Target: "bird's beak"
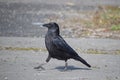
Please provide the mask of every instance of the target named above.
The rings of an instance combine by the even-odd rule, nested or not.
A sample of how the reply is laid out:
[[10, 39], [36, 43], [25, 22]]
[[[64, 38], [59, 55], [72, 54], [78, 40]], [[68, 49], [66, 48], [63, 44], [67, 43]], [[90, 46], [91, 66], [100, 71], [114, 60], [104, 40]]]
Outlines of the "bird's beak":
[[46, 24], [41, 25], [45, 27], [48, 25]]
[[44, 24], [41, 26], [48, 27], [49, 27], [49, 24]]
[[41, 27], [45, 24], [38, 22], [33, 22], [32, 25], [41, 26]]

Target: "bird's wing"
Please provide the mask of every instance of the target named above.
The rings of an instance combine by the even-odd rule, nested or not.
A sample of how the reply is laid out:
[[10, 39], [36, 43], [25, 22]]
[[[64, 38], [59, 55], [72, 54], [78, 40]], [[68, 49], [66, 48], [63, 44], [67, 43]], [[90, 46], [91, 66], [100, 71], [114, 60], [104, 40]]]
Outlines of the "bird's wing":
[[70, 57], [76, 60], [80, 61], [84, 64], [89, 67], [91, 67], [88, 63], [75, 52], [65, 41], [62, 37], [58, 37], [54, 39], [53, 40], [53, 44], [57, 47], [55, 48], [64, 52], [66, 53], [64, 54], [69, 54], [67, 55], [72, 56]]
[[66, 53], [67, 53], [72, 56], [78, 56], [78, 54], [68, 45], [62, 37], [58, 37], [54, 39], [52, 40], [54, 41], [52, 41], [54, 45], [55, 45], [57, 49], [65, 52]]

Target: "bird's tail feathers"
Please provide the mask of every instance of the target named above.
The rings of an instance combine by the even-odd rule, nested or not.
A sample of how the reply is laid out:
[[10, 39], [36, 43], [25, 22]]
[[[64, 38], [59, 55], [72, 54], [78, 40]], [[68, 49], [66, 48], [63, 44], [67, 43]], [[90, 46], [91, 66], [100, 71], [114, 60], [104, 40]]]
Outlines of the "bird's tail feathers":
[[81, 62], [88, 67], [91, 67], [91, 65], [87, 63], [84, 59], [79, 56], [74, 59]]

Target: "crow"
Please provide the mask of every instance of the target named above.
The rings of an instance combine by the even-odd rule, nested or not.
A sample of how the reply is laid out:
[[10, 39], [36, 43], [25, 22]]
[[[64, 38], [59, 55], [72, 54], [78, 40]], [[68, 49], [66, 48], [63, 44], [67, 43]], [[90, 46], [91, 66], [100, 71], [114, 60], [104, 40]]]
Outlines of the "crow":
[[[59, 27], [57, 23], [53, 22], [49, 22], [51, 23], [43, 24], [43, 27], [47, 27], [48, 29], [47, 33], [45, 37], [45, 44], [49, 54], [47, 60], [46, 58], [46, 63], [50, 61], [51, 58], [55, 58], [59, 60], [64, 60], [65, 62], [65, 66], [64, 70], [67, 70], [67, 64], [68, 66], [67, 61], [69, 59], [73, 59], [81, 62], [88, 67], [91, 67], [91, 65], [90, 65], [82, 58], [77, 54], [75, 50], [70, 47], [67, 43], [60, 35]], [[35, 69], [39, 69], [40, 68], [45, 69], [41, 66], [45, 64], [41, 64], [40, 66], [36, 67], [35, 68]]]

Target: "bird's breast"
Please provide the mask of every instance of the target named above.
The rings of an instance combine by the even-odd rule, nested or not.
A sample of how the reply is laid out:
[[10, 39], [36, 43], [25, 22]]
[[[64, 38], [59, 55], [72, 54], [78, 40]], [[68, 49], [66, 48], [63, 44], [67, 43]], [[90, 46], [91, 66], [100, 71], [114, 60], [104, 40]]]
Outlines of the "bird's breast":
[[53, 38], [47, 35], [45, 38], [45, 43], [46, 47], [49, 52], [53, 49], [52, 39]]

